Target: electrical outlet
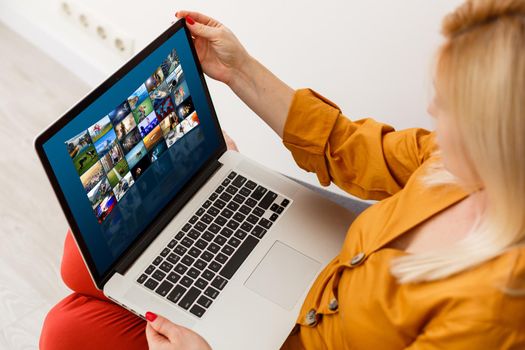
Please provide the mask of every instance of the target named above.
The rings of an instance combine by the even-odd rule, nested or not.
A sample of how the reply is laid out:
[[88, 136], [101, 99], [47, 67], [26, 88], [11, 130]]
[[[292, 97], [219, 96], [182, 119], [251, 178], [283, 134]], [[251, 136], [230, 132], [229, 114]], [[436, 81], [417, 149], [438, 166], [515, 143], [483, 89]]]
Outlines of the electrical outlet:
[[87, 7], [84, 2], [77, 0], [61, 0], [59, 3], [59, 9], [63, 17], [70, 23], [83, 31], [121, 57], [128, 58], [132, 56], [134, 52], [134, 43], [133, 39], [126, 35], [107, 19], [97, 14]]

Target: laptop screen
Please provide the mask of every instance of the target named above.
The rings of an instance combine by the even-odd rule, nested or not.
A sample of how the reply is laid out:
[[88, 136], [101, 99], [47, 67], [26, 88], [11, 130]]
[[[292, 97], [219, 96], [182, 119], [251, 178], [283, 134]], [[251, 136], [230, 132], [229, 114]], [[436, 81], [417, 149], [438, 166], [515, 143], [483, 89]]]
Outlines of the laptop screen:
[[123, 68], [127, 73], [117, 77], [112, 85], [75, 115], [43, 144], [43, 150], [78, 228], [98, 272], [102, 276], [177, 194], [192, 178], [221, 146], [222, 140], [216, 119], [184, 29], [180, 29], [163, 40], [157, 39], [157, 47], [145, 55], [139, 53], [140, 60], [134, 59], [131, 69]]

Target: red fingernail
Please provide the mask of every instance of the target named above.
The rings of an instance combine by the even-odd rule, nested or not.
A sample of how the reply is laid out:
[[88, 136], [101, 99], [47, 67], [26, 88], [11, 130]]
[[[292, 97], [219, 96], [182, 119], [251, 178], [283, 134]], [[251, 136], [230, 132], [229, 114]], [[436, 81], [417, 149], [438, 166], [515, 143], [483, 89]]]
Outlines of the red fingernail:
[[153, 322], [157, 317], [158, 316], [154, 313], [148, 311], [147, 313], [146, 311], [145, 317], [149, 322]]
[[195, 22], [193, 18], [188, 15], [185, 18], [187, 23], [191, 25], [195, 24]]

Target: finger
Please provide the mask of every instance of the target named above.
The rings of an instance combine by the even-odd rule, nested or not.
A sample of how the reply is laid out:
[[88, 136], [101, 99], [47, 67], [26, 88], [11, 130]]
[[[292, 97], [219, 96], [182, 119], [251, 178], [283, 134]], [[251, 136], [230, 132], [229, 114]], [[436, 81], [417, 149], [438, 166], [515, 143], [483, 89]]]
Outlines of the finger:
[[156, 332], [173, 342], [178, 338], [180, 332], [180, 328], [176, 325], [167, 319], [159, 315], [153, 320], [148, 322]]
[[220, 22], [208, 16], [198, 12], [183, 10], [176, 12], [176, 17], [180, 18], [184, 17], [189, 16], [197, 22], [205, 25], [216, 26], [220, 25]]
[[147, 342], [150, 349], [153, 348], [153, 344], [158, 344], [169, 343], [169, 341], [167, 338], [156, 331], [155, 330], [149, 322], [148, 322], [145, 329]]
[[219, 28], [210, 26], [196, 22], [194, 24], [190, 24], [187, 26], [193, 36], [200, 37], [204, 38], [208, 40], [212, 40], [216, 39], [219, 33]]

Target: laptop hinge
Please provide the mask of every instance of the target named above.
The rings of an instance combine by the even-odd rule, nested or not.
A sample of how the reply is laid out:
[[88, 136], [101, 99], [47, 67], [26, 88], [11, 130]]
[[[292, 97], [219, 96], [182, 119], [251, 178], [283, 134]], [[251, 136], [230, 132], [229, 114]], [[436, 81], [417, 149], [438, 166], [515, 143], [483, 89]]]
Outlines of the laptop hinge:
[[126, 253], [121, 256], [108, 276], [106, 281], [110, 279], [113, 274], [117, 272], [123, 275], [140, 256], [154, 240], [171, 221], [174, 217], [203, 185], [224, 165], [215, 159], [206, 166], [201, 169], [194, 177], [190, 184], [176, 196], [178, 198], [170, 203], [162, 215], [154, 221], [142, 236]]

